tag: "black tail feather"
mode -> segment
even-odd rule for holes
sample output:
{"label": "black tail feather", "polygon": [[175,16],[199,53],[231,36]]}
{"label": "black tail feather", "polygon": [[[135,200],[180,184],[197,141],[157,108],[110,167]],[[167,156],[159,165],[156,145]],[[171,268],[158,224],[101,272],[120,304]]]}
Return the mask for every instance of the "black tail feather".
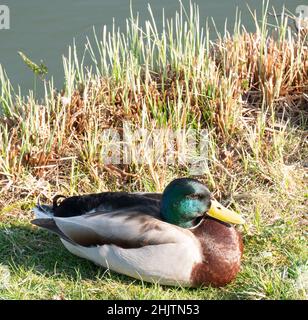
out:
{"label": "black tail feather", "polygon": [[53,210],[55,210],[58,206],[58,200],[62,198],[66,199],[66,197],[62,195],[56,195],[53,199]]}
{"label": "black tail feather", "polygon": [[161,195],[156,194],[142,195],[131,194],[126,192],[102,192],[104,193],[90,194],[79,196],[74,196],[66,198],[59,204],[57,202],[58,199],[63,198],[63,196],[56,196],[53,201],[53,212],[55,217],[69,217],[81,215],[86,214],[92,210],[105,211],[115,210],[120,209],[132,207],[142,205],[146,207],[153,205],[159,206],[160,200]]}

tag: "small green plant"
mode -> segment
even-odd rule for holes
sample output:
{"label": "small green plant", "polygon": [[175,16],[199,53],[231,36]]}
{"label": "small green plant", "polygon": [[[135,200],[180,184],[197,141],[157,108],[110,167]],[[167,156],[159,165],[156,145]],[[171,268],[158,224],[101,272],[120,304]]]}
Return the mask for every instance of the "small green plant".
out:
{"label": "small green plant", "polygon": [[19,51],[18,53],[23,61],[27,66],[34,74],[35,78],[34,79],[34,92],[36,92],[36,81],[37,77],[44,81],[46,74],[47,76],[48,70],[48,69],[46,65],[41,61],[39,65],[38,65],[32,61],[29,57],[26,56],[23,52]]}

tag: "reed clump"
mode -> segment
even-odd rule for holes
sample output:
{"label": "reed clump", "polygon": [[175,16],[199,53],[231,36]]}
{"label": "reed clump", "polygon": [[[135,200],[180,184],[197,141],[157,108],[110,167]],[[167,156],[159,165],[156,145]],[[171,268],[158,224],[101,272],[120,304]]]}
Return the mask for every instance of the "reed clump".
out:
{"label": "reed clump", "polygon": [[[229,196],[234,192],[231,181],[241,181],[251,174],[262,182],[274,185],[275,179],[268,171],[279,162],[278,169],[290,164],[299,165],[304,162],[305,137],[307,124],[308,52],[305,39],[295,34],[288,26],[288,18],[284,14],[274,27],[268,28],[266,13],[261,22],[253,15],[256,26],[255,33],[247,32],[238,19],[232,34],[217,35],[217,40],[210,41],[208,24],[202,27],[197,6],[191,5],[188,13],[182,6],[173,19],[164,19],[162,32],[158,30],[150,8],[151,20],[140,26],[138,14],[127,20],[126,32],[122,33],[114,27],[109,33],[104,27],[101,35],[94,34],[94,45],[88,40],[81,61],[74,44],[69,50],[68,56],[63,58],[65,77],[65,88],[60,92],[55,90],[51,81],[45,81],[45,98],[39,103],[31,91],[25,98],[14,91],[4,70],[0,66],[1,100],[3,115],[0,119],[0,183],[4,197],[12,192],[19,198],[21,190],[35,196],[42,192],[39,181],[48,186],[48,197],[61,186],[69,193],[104,189],[111,186],[138,189],[161,189],[172,176],[187,174],[188,167],[178,164],[158,163],[145,157],[143,163],[139,163],[137,154],[129,164],[105,162],[106,152],[114,146],[114,141],[106,139],[104,129],[119,129],[120,138],[125,122],[135,129],[199,130],[208,129],[208,168],[201,177],[222,196]],[[84,65],[85,56],[91,57],[91,66]],[[32,183],[25,183],[31,177]]]}

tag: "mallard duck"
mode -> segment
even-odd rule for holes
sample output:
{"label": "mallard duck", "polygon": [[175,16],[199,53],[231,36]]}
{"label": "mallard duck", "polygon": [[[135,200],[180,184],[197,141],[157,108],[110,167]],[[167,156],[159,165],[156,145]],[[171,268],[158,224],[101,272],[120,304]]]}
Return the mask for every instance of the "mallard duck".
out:
{"label": "mallard duck", "polygon": [[239,270],[243,247],[240,235],[230,223],[239,224],[245,223],[240,215],[224,207],[215,200],[206,186],[195,179],[181,178],[172,181],[165,189],[163,193],[139,193],[107,192],[66,198],[59,204],[59,197],[55,198],[52,206],[38,204],[34,209],[37,218],[31,222],[36,225],[47,229],[57,234],[66,248],[72,253],[80,257],[90,260],[96,264],[125,275],[149,282],[159,283],[165,285],[175,285],[196,287],[204,285],[221,286],[225,285],[234,279]]}

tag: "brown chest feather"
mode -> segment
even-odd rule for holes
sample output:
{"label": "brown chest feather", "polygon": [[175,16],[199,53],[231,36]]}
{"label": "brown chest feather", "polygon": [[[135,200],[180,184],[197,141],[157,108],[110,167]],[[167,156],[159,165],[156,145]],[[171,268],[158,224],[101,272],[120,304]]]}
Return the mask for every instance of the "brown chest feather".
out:
{"label": "brown chest feather", "polygon": [[236,276],[240,268],[240,263],[243,249],[243,245],[241,235],[231,226],[212,219],[205,219],[199,226],[192,231],[199,240],[201,244],[201,248],[203,256],[203,261],[194,265],[191,277],[191,281],[194,286],[211,285],[215,287],[223,286],[232,281]]}

